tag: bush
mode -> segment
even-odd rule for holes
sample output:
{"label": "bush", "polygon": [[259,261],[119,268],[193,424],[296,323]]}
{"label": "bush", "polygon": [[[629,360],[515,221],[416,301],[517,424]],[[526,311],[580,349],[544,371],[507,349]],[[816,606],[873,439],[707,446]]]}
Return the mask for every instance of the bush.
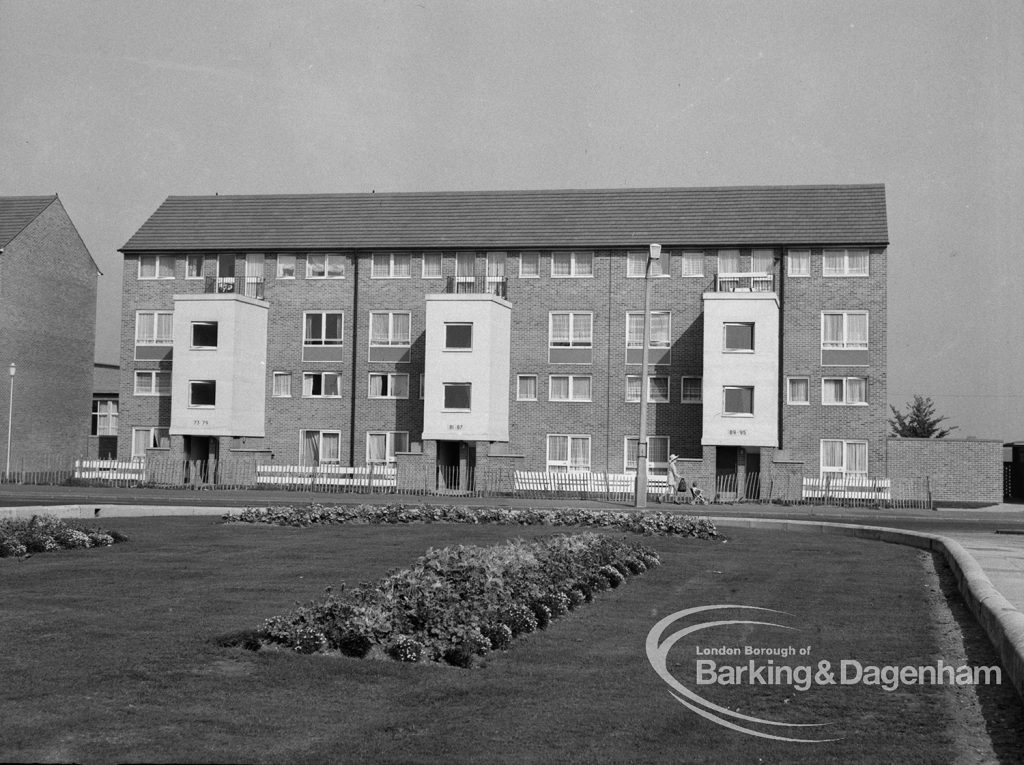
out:
{"label": "bush", "polygon": [[616,564],[629,571],[623,562],[651,552],[636,542],[619,541],[591,533],[550,537],[529,543],[521,540],[489,547],[461,546],[430,550],[407,569],[393,572],[373,585],[364,585],[334,594],[329,589],[324,600],[296,608],[292,613],[267,619],[258,632],[263,643],[283,645],[303,654],[333,649],[347,656],[366,657],[377,645],[383,654],[399,661],[443,661],[458,667],[470,667],[474,657],[509,647],[514,637],[547,627],[553,618],[566,614],[572,605],[587,601],[587,588],[598,583],[605,589],[625,581]]}
{"label": "bush", "polygon": [[86,527],[64,521],[53,516],[36,515],[29,519],[10,519],[0,520],[0,557],[22,556],[32,553],[50,552],[62,549],[85,549],[96,546],[104,546],[128,540],[124,535]]}

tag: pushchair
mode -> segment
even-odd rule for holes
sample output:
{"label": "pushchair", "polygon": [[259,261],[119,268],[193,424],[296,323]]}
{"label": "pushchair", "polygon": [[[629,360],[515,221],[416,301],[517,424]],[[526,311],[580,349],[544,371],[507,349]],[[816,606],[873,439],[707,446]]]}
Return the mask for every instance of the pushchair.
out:
{"label": "pushchair", "polygon": [[691,483],[690,487],[690,491],[692,499],[692,504],[698,505],[708,505],[708,499],[704,496],[703,492],[695,483]]}

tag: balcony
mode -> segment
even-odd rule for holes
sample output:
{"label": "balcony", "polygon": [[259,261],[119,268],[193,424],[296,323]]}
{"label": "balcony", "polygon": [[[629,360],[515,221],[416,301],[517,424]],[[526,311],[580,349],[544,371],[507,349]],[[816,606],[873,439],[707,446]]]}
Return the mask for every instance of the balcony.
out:
{"label": "balcony", "polygon": [[236,294],[264,301],[264,281],[263,277],[241,276],[236,277],[206,277],[204,285],[204,292],[208,294]]}
{"label": "balcony", "polygon": [[482,276],[458,276],[445,278],[445,294],[492,294],[507,300],[507,281],[506,277]]}
{"label": "balcony", "polygon": [[775,291],[773,273],[761,273],[745,272],[743,273],[718,273],[715,278],[715,292],[757,292],[762,293]]}

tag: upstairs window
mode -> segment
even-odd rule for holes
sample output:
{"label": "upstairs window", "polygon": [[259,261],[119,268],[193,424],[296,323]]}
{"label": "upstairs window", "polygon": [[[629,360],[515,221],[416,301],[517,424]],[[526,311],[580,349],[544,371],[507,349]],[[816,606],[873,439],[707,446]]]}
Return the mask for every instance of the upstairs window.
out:
{"label": "upstairs window", "polygon": [[550,375],[549,380],[549,401],[568,401],[587,402],[591,401],[592,378],[588,376],[570,375]]}
{"label": "upstairs window", "polygon": [[188,406],[194,408],[213,408],[216,404],[216,381],[210,380],[193,380],[189,382],[189,393]]}
{"label": "upstairs window", "polygon": [[292,377],[291,373],[285,372],[273,372],[273,382],[272,397],[291,397],[291,385]]}
{"label": "upstairs window", "polygon": [[370,373],[368,398],[403,399],[409,399],[409,375],[405,373]]}
{"label": "upstairs window", "polygon": [[322,254],[309,253],[306,259],[306,279],[339,279],[345,277],[345,264],[343,255],[330,253]]}
{"label": "upstairs window", "polygon": [[537,401],[537,375],[517,375],[517,400],[524,401]]}
{"label": "upstairs window", "polygon": [[409,253],[386,252],[372,254],[371,273],[371,278],[411,278],[411,257]]}
{"label": "upstairs window", "polygon": [[549,347],[563,347],[586,348],[592,347],[592,314],[588,313],[558,312],[550,312],[549,317]]}
{"label": "upstairs window", "polygon": [[186,279],[201,279],[203,276],[203,265],[204,259],[202,255],[192,254],[186,255]]}
{"label": "upstairs window", "polygon": [[407,312],[370,312],[370,345],[377,347],[410,346],[411,341],[411,314]]}
{"label": "upstairs window", "polygon": [[174,279],[174,264],[175,260],[174,256],[166,255],[142,255],[139,259],[138,279]]}
{"label": "upstairs window", "polygon": [[135,339],[136,345],[171,345],[173,341],[172,329],[173,313],[169,311],[137,311],[136,316],[136,335]]}
{"label": "upstairs window", "polygon": [[421,277],[424,279],[438,279],[442,278],[442,257],[441,253],[424,253],[422,257],[422,266]]}
{"label": "upstairs window", "polygon": [[305,312],[304,317],[304,324],[303,345],[308,346],[341,346],[343,339],[343,312]]}
{"label": "upstairs window", "polygon": [[726,352],[752,352],[754,349],[754,323],[724,323],[724,339],[723,350]]}
{"label": "upstairs window", "polygon": [[[644,278],[647,274],[647,264],[649,257],[649,251],[629,251],[627,255],[627,278]],[[669,265],[671,261],[670,254],[664,251],[659,259],[650,259],[650,277],[658,277],[669,276]]]}
{"label": "upstairs window", "polygon": [[463,410],[467,411],[471,409],[471,383],[443,383],[443,408],[446,410]]}
{"label": "upstairs window", "polygon": [[593,277],[593,252],[559,251],[552,253],[551,276],[557,278]]}
{"label": "upstairs window", "polygon": [[191,325],[191,347],[194,349],[215,349],[218,345],[218,322],[193,322]]}
{"label": "upstairs window", "polygon": [[471,350],[473,337],[473,323],[445,323],[445,350]]}
{"label": "upstairs window", "polygon": [[[649,348],[668,348],[671,344],[671,313],[667,311],[651,311],[650,316],[651,324],[649,342]],[[644,330],[644,312],[633,312],[627,314],[627,348],[643,348]]]}
{"label": "upstairs window", "polygon": [[540,275],[540,268],[539,264],[540,256],[539,252],[521,252],[519,255],[519,278],[538,278]]}
{"label": "upstairs window", "polygon": [[341,397],[341,374],[336,372],[303,373],[303,397]]}
{"label": "upstairs window", "polygon": [[811,258],[811,254],[809,250],[795,250],[787,252],[787,275],[790,277],[810,277],[811,273],[810,266]]}
{"label": "upstairs window", "polygon": [[702,377],[683,377],[681,383],[681,403],[702,403]]}
{"label": "upstairs window", "polygon": [[296,258],[294,254],[281,253],[277,255],[276,266],[276,279],[295,279],[296,273]]}
{"label": "upstairs window", "polygon": [[823,312],[822,317],[822,349],[868,349],[868,312]]}
{"label": "upstairs window", "polygon": [[752,416],[754,412],[754,387],[734,386],[725,386],[723,390],[723,416]]}
{"label": "upstairs window", "polygon": [[787,381],[787,403],[791,405],[809,405],[809,378],[805,377],[790,377]]}
{"label": "upstairs window", "polygon": [[683,252],[681,257],[682,263],[682,276],[687,277],[702,277],[704,274],[704,256],[703,252]]}
{"label": "upstairs window", "polygon": [[869,250],[841,249],[825,249],[823,253],[823,276],[869,276]]}
{"label": "upstairs window", "polygon": [[134,377],[134,395],[141,396],[171,396],[171,373],[166,371],[136,371]]}
{"label": "upstairs window", "polygon": [[846,378],[822,378],[822,405],[867,405],[867,379],[860,377],[848,377]]}
{"label": "upstairs window", "polygon": [[[652,403],[668,403],[670,399],[670,383],[668,377],[660,376],[649,376],[648,381],[648,391],[647,402]],[[628,375],[626,379],[626,402],[639,402],[642,383],[642,376]]]}

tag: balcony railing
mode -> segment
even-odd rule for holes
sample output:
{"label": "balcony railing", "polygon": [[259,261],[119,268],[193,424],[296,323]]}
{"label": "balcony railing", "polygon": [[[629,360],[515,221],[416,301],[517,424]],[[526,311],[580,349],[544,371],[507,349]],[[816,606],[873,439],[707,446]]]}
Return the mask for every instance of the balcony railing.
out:
{"label": "balcony railing", "polygon": [[234,277],[206,277],[204,293],[213,294],[237,294],[252,298],[263,300],[265,283],[263,277],[238,276]]}
{"label": "balcony railing", "polygon": [[744,273],[720,273],[715,276],[715,292],[775,292],[773,273],[756,273],[746,272]]}
{"label": "balcony railing", "polygon": [[507,279],[503,277],[486,277],[482,276],[468,277],[455,276],[446,278],[445,294],[493,294],[504,299],[508,299],[507,288]]}

